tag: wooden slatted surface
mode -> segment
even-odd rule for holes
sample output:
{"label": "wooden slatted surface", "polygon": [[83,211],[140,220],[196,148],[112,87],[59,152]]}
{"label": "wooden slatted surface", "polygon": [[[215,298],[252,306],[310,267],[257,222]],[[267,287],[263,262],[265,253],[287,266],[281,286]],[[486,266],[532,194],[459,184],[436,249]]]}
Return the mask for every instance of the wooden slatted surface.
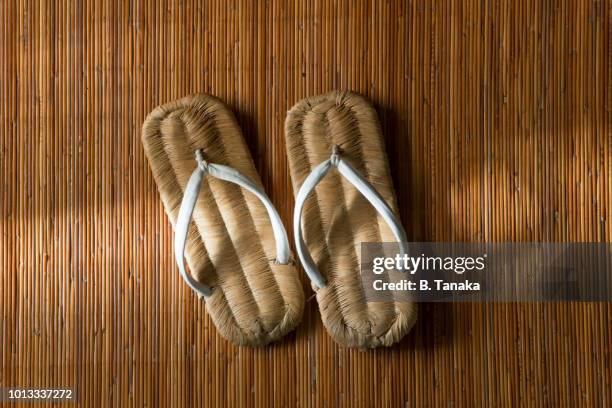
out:
{"label": "wooden slatted surface", "polygon": [[338,88],[359,91],[373,100],[381,119],[404,224],[411,240],[460,241],[612,241],[612,100],[611,1],[560,1],[275,1],[83,1],[32,2],[11,0],[0,3],[0,386],[41,387],[76,386],[81,406],[276,406],[567,405],[612,405],[612,306],[608,304],[423,304],[417,328],[398,346],[364,353],[337,347],[324,332],[315,300],[309,300],[303,325],[281,343],[261,349],[234,348],[218,336],[201,303],[180,280],[171,255],[172,235],[139,140],[144,115],[157,105],[193,92],[209,92],[225,100],[236,114],[269,194],[289,227],[293,202],[283,140],[284,113],[300,98]]}

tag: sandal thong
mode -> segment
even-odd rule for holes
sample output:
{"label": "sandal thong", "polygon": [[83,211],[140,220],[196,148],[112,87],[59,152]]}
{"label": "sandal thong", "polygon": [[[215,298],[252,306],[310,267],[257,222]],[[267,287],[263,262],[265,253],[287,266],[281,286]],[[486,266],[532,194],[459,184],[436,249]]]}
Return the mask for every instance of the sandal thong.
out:
{"label": "sandal thong", "polygon": [[[295,328],[301,319],[304,305],[304,294],[290,251],[286,233],[278,213],[264,191],[258,174],[234,116],[221,101],[209,95],[196,94],[159,106],[149,114],[142,127],[142,139],[145,151],[167,214],[175,229],[174,252],[180,275],[194,291],[205,299],[207,310],[221,335],[237,345],[263,345],[276,340]],[[183,257],[187,260],[191,273],[186,272]]]}
{"label": "sandal thong", "polygon": [[336,91],[327,94],[305,99],[297,103],[288,113],[285,125],[286,146],[294,192],[296,198],[293,227],[297,253],[316,293],[324,325],[337,343],[352,347],[369,348],[392,345],[400,340],[415,324],[417,313],[416,304],[396,301],[367,302],[360,274],[360,243],[365,242],[399,242],[401,251],[405,253],[406,235],[397,215],[397,205],[380,127],[375,110],[366,99],[354,93]]}

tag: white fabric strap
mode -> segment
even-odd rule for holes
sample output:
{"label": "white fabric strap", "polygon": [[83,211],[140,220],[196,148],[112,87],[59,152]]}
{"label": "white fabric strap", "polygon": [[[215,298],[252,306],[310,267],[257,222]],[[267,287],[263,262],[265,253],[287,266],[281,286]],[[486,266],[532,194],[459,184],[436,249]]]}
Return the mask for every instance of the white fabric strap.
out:
{"label": "white fabric strap", "polygon": [[198,166],[192,174],[186,186],[175,227],[175,238],[174,247],[175,257],[181,276],[189,286],[199,294],[206,297],[212,293],[211,288],[199,282],[186,272],[184,262],[184,253],[189,227],[204,176],[208,174],[219,179],[234,183],[254,194],[263,204],[267,211],[272,225],[276,246],[276,262],[280,264],[288,264],[290,260],[290,249],[286,232],[279,215],[274,206],[265,193],[259,186],[236,170],[228,166],[217,164],[208,163],[204,160],[202,152],[198,149],[196,156]]}
{"label": "white fabric strap", "polygon": [[302,210],[306,200],[321,180],[328,174],[331,169],[336,168],[372,205],[378,212],[389,226],[399,244],[401,255],[406,254],[406,235],[403,227],[398,219],[375,188],[346,161],[340,155],[337,146],[334,146],[331,157],[315,167],[304,181],[297,194],[296,199],[293,223],[297,254],[306,272],[318,289],[326,285],[325,279],[318,270],[316,264],[307,248],[303,238],[301,223]]}

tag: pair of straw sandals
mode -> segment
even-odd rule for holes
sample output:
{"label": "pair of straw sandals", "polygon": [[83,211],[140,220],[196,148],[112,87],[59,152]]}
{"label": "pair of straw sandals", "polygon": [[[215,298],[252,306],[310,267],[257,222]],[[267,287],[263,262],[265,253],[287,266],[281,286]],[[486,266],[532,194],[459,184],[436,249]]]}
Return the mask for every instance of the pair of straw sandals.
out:
{"label": "pair of straw sandals", "polygon": [[[236,345],[263,345],[279,339],[297,326],[303,314],[304,293],[282,221],[265,192],[236,119],[223,103],[211,95],[197,94],[158,107],[147,116],[142,129],[142,140],[162,201],[175,230],[175,256],[181,276],[190,287],[205,299],[208,311],[221,335]],[[406,242],[405,232],[398,219],[396,201],[378,118],[371,104],[359,94],[337,91],[299,101],[288,113],[285,125],[286,147],[295,197],[294,234],[297,253],[314,289],[325,327],[336,342],[351,347],[369,348],[392,345],[400,340],[415,324],[416,304],[401,302],[366,302],[360,275],[360,242]],[[185,271],[184,256],[191,272]]]}

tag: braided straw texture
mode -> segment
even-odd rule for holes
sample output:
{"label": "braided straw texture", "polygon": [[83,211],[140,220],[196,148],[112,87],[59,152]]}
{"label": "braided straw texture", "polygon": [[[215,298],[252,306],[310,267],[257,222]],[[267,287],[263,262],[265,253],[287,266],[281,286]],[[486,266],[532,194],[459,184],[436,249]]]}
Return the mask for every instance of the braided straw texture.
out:
{"label": "braided straw texture", "polygon": [[[304,295],[294,263],[280,265],[275,263],[276,250],[273,232],[265,207],[255,196],[234,184],[207,175],[203,182],[190,226],[185,255],[193,277],[214,289],[213,293],[205,299],[207,309],[222,336],[236,345],[263,345],[278,339],[296,327],[301,320],[304,304]],[[142,136],[144,148],[168,217],[174,226],[178,214],[185,186],[196,165],[194,151],[202,148],[206,161],[231,166],[261,186],[261,182],[234,116],[222,102],[210,95],[198,94],[168,103],[153,110],[143,123]],[[172,272],[180,279],[177,271],[174,267]]]}
{"label": "braided straw texture", "polygon": [[[366,302],[360,275],[359,255],[361,242],[394,242],[395,238],[383,219],[362,195],[336,171],[332,171],[321,181],[304,206],[302,223],[304,239],[320,271],[328,279],[325,287],[315,290],[324,324],[331,336],[339,343],[352,347],[369,348],[392,345],[400,340],[413,327],[418,312],[415,304],[395,302]],[[285,124],[286,144],[294,193],[298,191],[304,180],[316,165],[330,157],[333,145],[338,145],[341,153],[378,191],[397,215],[397,206],[379,123],[375,111],[368,101],[354,93],[337,91],[299,101],[289,112]]]}

